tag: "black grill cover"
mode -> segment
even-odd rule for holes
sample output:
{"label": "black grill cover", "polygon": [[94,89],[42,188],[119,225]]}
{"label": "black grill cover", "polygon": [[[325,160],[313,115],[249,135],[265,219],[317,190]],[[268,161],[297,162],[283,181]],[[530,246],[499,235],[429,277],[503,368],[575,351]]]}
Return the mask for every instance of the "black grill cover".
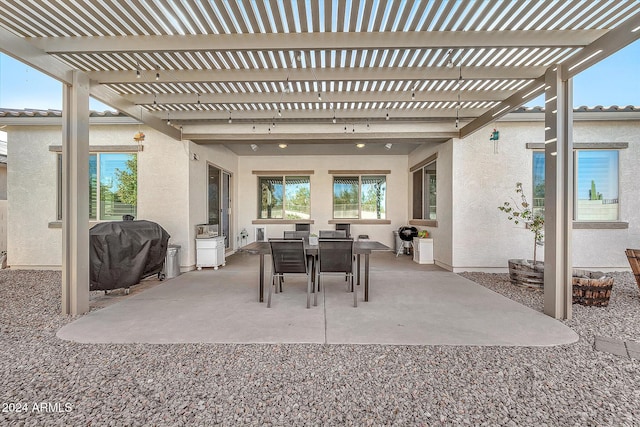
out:
{"label": "black grill cover", "polygon": [[165,258],[170,235],[160,225],[149,221],[140,220],[136,221],[107,222],[98,224],[90,229],[90,290],[108,290],[127,287],[139,283],[142,278],[161,272]]}

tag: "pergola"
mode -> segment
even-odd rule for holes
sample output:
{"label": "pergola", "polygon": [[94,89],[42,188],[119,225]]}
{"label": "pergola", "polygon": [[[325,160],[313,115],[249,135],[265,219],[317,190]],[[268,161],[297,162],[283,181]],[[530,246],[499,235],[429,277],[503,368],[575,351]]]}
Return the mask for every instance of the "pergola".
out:
{"label": "pergola", "polygon": [[88,310],[88,170],[88,101],[91,96],[171,137],[203,144],[224,144],[239,155],[252,153],[250,144],[260,144],[262,154],[273,154],[277,143],[287,141],[293,154],[338,153],[345,147],[363,139],[381,154],[389,141],[407,153],[420,143],[438,143],[467,136],[540,95],[545,94],[546,146],[546,181],[545,312],[557,318],[571,317],[572,131],[572,77],[640,38],[640,1],[630,0],[181,0],[97,1],[55,0],[0,0],[0,50],[64,83],[63,312],[80,313]]}

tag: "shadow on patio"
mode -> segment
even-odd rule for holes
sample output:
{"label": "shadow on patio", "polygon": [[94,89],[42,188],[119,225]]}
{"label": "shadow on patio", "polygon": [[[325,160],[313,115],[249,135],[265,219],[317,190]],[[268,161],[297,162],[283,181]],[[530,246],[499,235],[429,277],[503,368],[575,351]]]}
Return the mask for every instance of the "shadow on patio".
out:
{"label": "shadow on patio", "polygon": [[358,286],[359,304],[355,309],[342,277],[327,277],[316,308],[306,309],[306,280],[302,277],[287,277],[283,293],[274,294],[271,309],[258,302],[258,256],[237,253],[227,258],[227,265],[218,270],[208,269],[186,273],[124,298],[120,301],[89,313],[64,327],[56,334],[62,339],[87,343],[289,343],[514,346],[548,346],[572,343],[578,340],[577,334],[560,322],[515,302],[464,278],[434,266],[416,264],[407,256],[396,257],[390,252],[371,254],[370,302],[363,302],[363,286]]}

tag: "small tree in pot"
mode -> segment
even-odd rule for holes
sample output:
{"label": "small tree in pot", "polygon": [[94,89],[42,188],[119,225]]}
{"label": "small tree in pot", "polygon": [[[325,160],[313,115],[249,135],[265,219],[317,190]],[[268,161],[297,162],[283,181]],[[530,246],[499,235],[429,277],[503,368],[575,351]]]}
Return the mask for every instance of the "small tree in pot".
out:
{"label": "small tree in pot", "polygon": [[[497,208],[506,213],[508,219],[512,221],[516,224],[524,223],[527,228],[533,233],[534,237],[533,264],[531,267],[534,271],[538,270],[537,265],[537,246],[543,244],[544,222],[544,212],[535,212],[526,197],[522,188],[522,183],[518,182],[516,185],[516,193],[521,197],[519,201],[512,199],[512,202],[505,202]],[[537,283],[538,281],[534,280],[535,283],[526,283],[524,284],[537,286],[541,287],[541,283]],[[511,278],[514,279],[513,273]]]}

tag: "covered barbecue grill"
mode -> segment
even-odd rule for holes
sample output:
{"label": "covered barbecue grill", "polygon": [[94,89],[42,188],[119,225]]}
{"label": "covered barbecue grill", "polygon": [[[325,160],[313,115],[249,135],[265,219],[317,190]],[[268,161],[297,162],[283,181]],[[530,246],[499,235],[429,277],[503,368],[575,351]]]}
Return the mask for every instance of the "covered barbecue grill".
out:
{"label": "covered barbecue grill", "polygon": [[156,274],[161,277],[170,235],[159,224],[149,221],[141,220],[137,221],[125,221],[100,223],[90,229],[90,290],[108,290],[120,288],[127,289],[131,286],[139,283],[141,279]]}

